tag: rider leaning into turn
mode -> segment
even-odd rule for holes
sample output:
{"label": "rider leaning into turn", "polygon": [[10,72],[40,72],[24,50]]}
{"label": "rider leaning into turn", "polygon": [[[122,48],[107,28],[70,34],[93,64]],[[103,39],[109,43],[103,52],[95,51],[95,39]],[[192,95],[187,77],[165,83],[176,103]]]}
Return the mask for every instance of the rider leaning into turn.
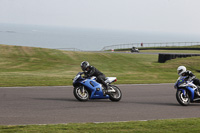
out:
{"label": "rider leaning into turn", "polygon": [[107,93],[108,87],[108,86],[105,82],[106,78],[105,75],[93,66],[90,66],[89,63],[90,62],[84,61],[81,63],[81,67],[84,73],[85,77],[89,77],[96,76],[97,80],[97,82],[101,83],[101,85],[102,83]]}
{"label": "rider leaning into turn", "polygon": [[191,81],[193,81],[194,84],[197,85],[198,89],[198,95],[200,95],[200,87],[199,89],[200,84],[200,80],[197,78],[196,77],[191,71],[187,70],[185,66],[179,66],[177,69],[178,75],[181,76],[187,76],[186,80]]}

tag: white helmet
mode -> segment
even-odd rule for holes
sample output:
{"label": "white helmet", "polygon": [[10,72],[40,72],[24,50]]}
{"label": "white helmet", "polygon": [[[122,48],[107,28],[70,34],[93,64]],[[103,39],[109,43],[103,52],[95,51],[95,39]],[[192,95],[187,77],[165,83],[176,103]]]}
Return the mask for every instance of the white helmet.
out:
{"label": "white helmet", "polygon": [[179,66],[177,69],[178,75],[181,76],[182,76],[183,73],[186,72],[186,67],[184,66]]}

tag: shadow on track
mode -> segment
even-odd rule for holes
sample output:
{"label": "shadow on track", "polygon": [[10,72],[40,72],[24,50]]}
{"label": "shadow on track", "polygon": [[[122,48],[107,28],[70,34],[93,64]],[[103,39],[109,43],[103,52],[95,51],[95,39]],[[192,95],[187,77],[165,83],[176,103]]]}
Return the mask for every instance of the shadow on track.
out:
{"label": "shadow on track", "polygon": [[150,105],[155,105],[168,106],[179,106],[179,104],[177,103],[163,103],[149,102],[140,102],[134,101],[136,102],[132,101],[134,102],[128,101],[129,102],[125,101],[122,101],[122,103],[123,103],[127,104],[125,103],[130,104],[137,104]]}
{"label": "shadow on track", "polygon": [[[187,107],[187,106],[183,106],[178,103],[163,103],[149,102],[123,102],[126,103],[138,104],[149,105],[155,105],[168,106],[174,106]],[[200,106],[200,104],[196,103],[192,103],[189,105],[188,106]]]}
{"label": "shadow on track", "polygon": [[179,106],[179,104],[173,103],[163,103],[149,102],[135,102],[133,103],[140,104],[144,104],[155,105],[168,106]]}
{"label": "shadow on track", "polygon": [[[79,103],[84,102],[84,103],[87,102],[91,102],[89,103],[94,102],[99,102],[97,103],[104,102],[113,102],[107,99],[91,99],[87,101],[78,101],[78,100],[74,98],[75,99],[67,98],[34,98],[32,99],[39,100],[46,100],[59,101],[66,101],[77,102],[81,102]],[[114,102],[112,103],[116,103],[118,102]]]}
{"label": "shadow on track", "polygon": [[77,100],[76,99],[62,98],[34,98],[32,99],[39,100],[47,100],[60,101],[70,101],[77,102]]}

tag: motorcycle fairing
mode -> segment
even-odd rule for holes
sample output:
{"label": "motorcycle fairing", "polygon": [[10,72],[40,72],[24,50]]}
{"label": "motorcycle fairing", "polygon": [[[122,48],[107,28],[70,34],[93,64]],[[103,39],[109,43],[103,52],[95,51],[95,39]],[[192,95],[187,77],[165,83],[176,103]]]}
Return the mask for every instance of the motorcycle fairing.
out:
{"label": "motorcycle fairing", "polygon": [[97,82],[94,80],[88,79],[86,79],[82,81],[81,84],[89,89],[91,93],[90,98],[91,99],[98,99],[96,98],[101,99],[106,99],[110,97],[108,95],[104,96],[103,93],[102,89],[102,85]]}
{"label": "motorcycle fairing", "polygon": [[[186,83],[185,78],[187,77],[179,77],[177,85],[177,87],[183,87],[187,89],[190,93],[189,92],[190,96],[190,100],[193,101],[194,100],[195,90],[191,87],[193,85],[189,83]],[[181,90],[185,97],[186,94],[186,90],[181,88],[178,90]],[[188,86],[189,84],[190,86]]]}
{"label": "motorcycle fairing", "polygon": [[[186,87],[186,88],[190,93],[189,92],[190,96],[190,100],[193,101],[194,100],[194,96],[195,92],[193,88],[189,87]],[[186,93],[186,90],[184,89],[178,89],[181,90],[185,97]]]}

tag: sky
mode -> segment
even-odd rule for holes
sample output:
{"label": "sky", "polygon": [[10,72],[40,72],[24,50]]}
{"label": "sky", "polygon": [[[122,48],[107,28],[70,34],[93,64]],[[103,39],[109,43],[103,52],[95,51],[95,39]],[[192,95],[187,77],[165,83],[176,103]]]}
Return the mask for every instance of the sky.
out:
{"label": "sky", "polygon": [[104,29],[111,30],[123,30],[136,31],[155,32],[172,33],[191,34],[200,35],[200,16],[199,18],[200,10],[200,0],[0,0],[0,23],[30,24],[37,25],[60,26],[82,28]]}

